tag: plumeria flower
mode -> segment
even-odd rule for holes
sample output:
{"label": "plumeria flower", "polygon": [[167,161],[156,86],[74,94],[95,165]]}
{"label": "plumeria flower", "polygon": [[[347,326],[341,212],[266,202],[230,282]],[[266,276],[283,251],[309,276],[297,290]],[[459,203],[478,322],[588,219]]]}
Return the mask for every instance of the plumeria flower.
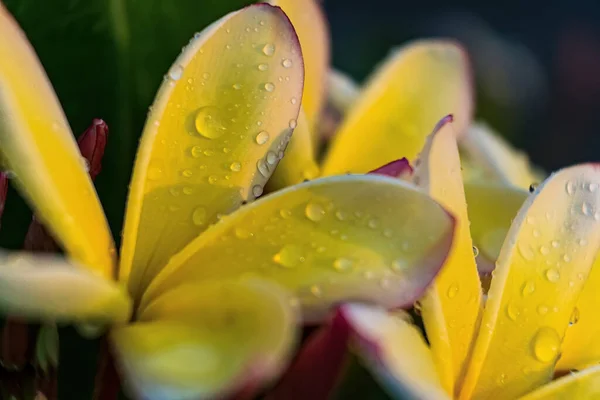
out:
{"label": "plumeria flower", "polygon": [[[600,170],[595,163],[571,167],[554,173],[529,195],[511,187],[485,184],[463,184],[457,142],[450,118],[446,117],[427,141],[416,163],[412,181],[453,212],[457,219],[454,243],[446,264],[418,305],[427,336],[426,343],[420,331],[406,316],[391,313],[380,307],[356,303],[342,305],[330,325],[309,343],[313,351],[320,350],[331,363],[324,368],[334,377],[344,359],[345,347],[339,343],[351,342],[378,380],[394,398],[498,398],[548,399],[563,398],[590,398],[599,394],[598,340],[595,314],[598,304],[595,293],[600,284],[594,267],[600,243]],[[496,265],[487,296],[483,295],[472,249],[475,238],[492,234],[490,242],[502,242],[497,254],[489,253]],[[287,375],[290,386],[299,375],[308,376],[301,353],[294,366],[297,376]],[[505,209],[515,207],[520,199],[525,201],[515,209],[514,219],[495,216],[508,214]],[[498,231],[506,228],[505,238],[499,238]],[[476,223],[478,227],[469,229],[469,218]]]}
{"label": "plumeria flower", "polygon": [[[298,184],[255,201],[281,158],[292,132],[311,125],[320,100],[309,98],[315,86],[304,85],[304,65],[315,54],[306,45],[301,47],[292,24],[278,6],[259,4],[231,13],[194,36],[169,70],[158,92],[142,134],[131,182],[119,258],[89,175],[57,99],[28,41],[4,8],[0,5],[0,151],[4,165],[14,173],[13,181],[66,254],[67,258],[5,252],[0,260],[0,309],[7,314],[38,320],[76,323],[83,332],[97,333],[106,328],[126,390],[134,397],[153,399],[182,399],[219,397],[259,388],[280,374],[294,348],[297,323],[321,323],[336,304],[350,300],[375,303],[388,308],[411,306],[438,273],[453,242],[455,219],[428,194],[407,182],[377,174],[335,176]],[[460,64],[462,55],[443,46],[438,50]]]}

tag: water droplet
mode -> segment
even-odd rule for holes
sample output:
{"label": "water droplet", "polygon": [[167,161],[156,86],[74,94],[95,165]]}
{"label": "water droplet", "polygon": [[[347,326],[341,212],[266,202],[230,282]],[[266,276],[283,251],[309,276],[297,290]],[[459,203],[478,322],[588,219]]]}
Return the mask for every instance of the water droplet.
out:
{"label": "water droplet", "polygon": [[292,105],[293,103],[293,105],[297,104],[297,99],[296,97],[292,97],[290,101]]}
{"label": "water droplet", "polygon": [[291,119],[289,122],[289,126],[291,129],[295,129],[297,126],[297,121],[295,119]]}
{"label": "water droplet", "polygon": [[544,305],[539,305],[537,308],[537,310],[538,314],[543,315],[547,314],[548,310],[548,307]]}
{"label": "water droplet", "polygon": [[269,169],[266,162],[262,159],[257,162],[257,168],[260,173],[263,177],[269,177],[270,174]]}
{"label": "water droplet", "polygon": [[570,255],[566,254],[564,254],[563,257],[564,262],[567,263],[571,262],[571,260],[572,260]]}
{"label": "water droplet", "polygon": [[459,290],[459,288],[457,284],[455,283],[456,284],[452,284],[448,289],[447,294],[448,298],[453,298],[458,294]]}
{"label": "water droplet", "polygon": [[498,385],[502,386],[502,385],[506,384],[507,376],[505,373],[501,373],[498,378],[497,381]]}
{"label": "water droplet", "polygon": [[535,289],[535,283],[532,281],[526,281],[522,288],[522,294],[524,297],[530,295],[534,293]]}
{"label": "water droplet", "polygon": [[560,242],[555,240],[554,239],[551,243],[552,247],[554,248],[558,248],[560,246]]}
{"label": "water droplet", "polygon": [[318,285],[314,285],[310,287],[310,292],[316,297],[320,297],[322,296],[322,292],[321,288]]}
{"label": "water droplet", "polygon": [[256,199],[258,197],[263,194],[263,190],[262,186],[258,185],[254,185],[252,189],[252,193]]}
{"label": "water droplet", "polygon": [[339,211],[336,211],[335,215],[338,220],[343,221],[348,218],[348,213],[342,210],[337,210]]}
{"label": "water droplet", "polygon": [[187,186],[183,188],[182,191],[184,194],[189,195],[193,193],[193,191],[191,187],[187,187]]}
{"label": "water droplet", "polygon": [[238,83],[237,83],[233,85],[233,88],[236,90],[240,90],[242,87],[242,85]]}
{"label": "water droplet", "polygon": [[579,321],[580,317],[580,313],[578,308],[576,307],[575,307],[572,312],[569,321],[569,325],[571,326],[575,324]]}
{"label": "water droplet", "polygon": [[565,188],[568,195],[572,195],[574,194],[576,189],[576,185],[571,181],[568,181],[566,184]]}
{"label": "water droplet", "polygon": [[285,68],[289,68],[293,66],[292,60],[288,59],[284,59],[282,62],[282,66]]}
{"label": "water droplet", "polygon": [[169,78],[170,78],[175,81],[179,80],[182,76],[183,72],[183,67],[180,65],[176,64],[171,67],[171,68],[168,73]]}
{"label": "water droplet", "polygon": [[506,308],[506,312],[508,316],[512,321],[516,321],[520,314],[520,311],[516,305],[512,303],[509,303]]}
{"label": "water droplet", "polygon": [[231,163],[229,169],[234,172],[239,172],[241,169],[241,163],[236,161],[236,162]]}
{"label": "water droplet", "polygon": [[262,49],[262,51],[263,53],[268,56],[272,56],[273,55],[275,51],[275,47],[273,44],[269,43],[266,43]]}
{"label": "water droplet", "polygon": [[558,270],[553,268],[546,270],[546,277],[548,281],[553,282],[557,282],[560,278],[560,274]]}
{"label": "water droplet", "polygon": [[379,226],[379,222],[375,219],[370,219],[367,224],[369,228],[374,229],[375,229]]}
{"label": "water droplet", "polygon": [[210,175],[208,178],[208,183],[210,184],[214,184],[218,181],[218,177],[215,175]]}
{"label": "water droplet", "polygon": [[555,330],[549,327],[542,327],[537,332],[533,339],[532,345],[535,358],[541,362],[547,363],[554,360],[558,353],[560,341],[559,336]]}
{"label": "water droplet", "polygon": [[550,249],[549,248],[545,246],[541,246],[540,249],[540,253],[543,255],[548,255],[550,251]]}
{"label": "water droplet", "polygon": [[306,217],[312,221],[316,222],[320,221],[324,218],[325,214],[325,209],[320,204],[314,203],[308,203],[305,209],[305,213]]}
{"label": "water droplet", "polygon": [[582,207],[582,212],[585,216],[589,216],[593,215],[593,213],[592,206],[587,202],[583,202]]}
{"label": "water droplet", "polygon": [[479,253],[479,250],[477,246],[472,246],[473,253],[474,257],[478,257]]}
{"label": "water droplet", "polygon": [[199,158],[202,154],[202,148],[199,146],[193,146],[190,150],[191,155],[195,158]]}
{"label": "water droplet", "polygon": [[274,88],[275,90],[275,85],[273,83],[269,82],[268,82],[264,84],[264,89],[268,92],[273,92]]}
{"label": "water droplet", "polygon": [[579,245],[582,246],[582,247],[587,245],[587,240],[582,238],[582,239],[579,240]]}
{"label": "water droplet", "polygon": [[220,117],[220,113],[218,107],[208,106],[206,107],[202,107],[196,111],[194,122],[194,125],[198,134],[208,139],[215,139],[220,137],[225,133],[226,129],[223,125]]}
{"label": "water droplet", "polygon": [[274,152],[270,151],[267,154],[266,159],[268,164],[271,165],[275,165],[277,162],[277,156]]}
{"label": "water droplet", "polygon": [[208,157],[209,157],[213,156],[215,152],[213,152],[215,151],[211,149],[207,149],[203,151],[203,154]]}
{"label": "water droplet", "polygon": [[407,262],[403,259],[399,258],[399,259],[394,260],[391,265],[391,269],[395,272],[401,273],[406,268],[407,264]]}
{"label": "water droplet", "polygon": [[290,210],[286,209],[281,209],[279,213],[281,217],[285,219],[290,218],[292,214]]}
{"label": "water droplet", "polygon": [[589,192],[593,193],[594,192],[598,189],[599,185],[596,183],[589,183],[588,188]]}
{"label": "water droplet", "polygon": [[206,209],[203,207],[198,207],[193,211],[192,216],[192,221],[194,225],[199,226],[203,225],[206,221],[207,213]]}
{"label": "water droplet", "polygon": [[288,268],[292,268],[297,266],[305,260],[302,250],[299,246],[293,245],[286,245],[281,248],[279,252],[273,256],[273,261],[278,264],[284,267]]}
{"label": "water droplet", "polygon": [[351,270],[354,264],[354,263],[351,259],[343,257],[339,257],[341,258],[338,258],[334,261],[333,266],[337,271],[344,272]]}
{"label": "water droplet", "polygon": [[268,69],[268,65],[264,63],[262,63],[258,65],[258,69],[261,71],[267,71]]}
{"label": "water droplet", "polygon": [[192,170],[188,169],[185,169],[181,172],[182,176],[183,176],[187,178],[191,177],[193,174]]}
{"label": "water droplet", "polygon": [[205,80],[209,79],[210,77],[210,73],[205,72],[205,73],[202,74],[202,78]]}
{"label": "water droplet", "polygon": [[540,237],[541,234],[539,230],[535,229],[532,232],[533,236],[536,238]]}
{"label": "water droplet", "polygon": [[269,136],[268,132],[264,131],[262,131],[258,133],[255,139],[256,143],[260,145],[261,145],[265,144],[268,141],[270,136]]}

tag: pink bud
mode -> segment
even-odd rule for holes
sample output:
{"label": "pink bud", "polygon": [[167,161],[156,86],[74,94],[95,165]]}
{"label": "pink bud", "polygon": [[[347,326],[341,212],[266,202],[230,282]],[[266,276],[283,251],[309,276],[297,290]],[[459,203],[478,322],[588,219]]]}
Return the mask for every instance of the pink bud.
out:
{"label": "pink bud", "polygon": [[101,163],[105,149],[109,130],[107,125],[102,119],[94,119],[91,126],[78,138],[78,145],[82,156],[87,160],[89,167],[89,173],[92,180],[94,180],[101,171]]}
{"label": "pink bud", "polygon": [[391,162],[380,167],[374,170],[369,172],[369,174],[376,174],[383,175],[391,177],[399,178],[405,175],[412,175],[413,169],[409,162],[406,158],[402,158]]}

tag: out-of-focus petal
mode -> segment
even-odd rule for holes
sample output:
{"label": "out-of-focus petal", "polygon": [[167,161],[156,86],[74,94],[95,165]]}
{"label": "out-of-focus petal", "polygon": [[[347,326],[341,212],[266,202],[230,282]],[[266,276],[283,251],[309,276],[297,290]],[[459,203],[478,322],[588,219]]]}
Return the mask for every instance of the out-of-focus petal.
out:
{"label": "out-of-focus petal", "polygon": [[531,166],[526,154],[512,147],[509,143],[483,123],[475,123],[468,129],[467,134],[461,139],[461,147],[472,164],[484,171],[486,175],[496,179],[503,184],[512,185],[526,190],[532,184],[536,184],[543,179],[543,174]]}
{"label": "out-of-focus petal", "polygon": [[219,397],[234,393],[250,384],[257,386],[270,381],[281,373],[287,362],[294,344],[297,316],[290,302],[290,297],[277,286],[271,283],[253,280],[244,282],[216,282],[190,283],[176,288],[155,299],[140,316],[140,322],[111,331],[111,338],[115,347],[118,363],[125,374],[125,382],[132,395],[146,399],[203,399]]}
{"label": "out-of-focus petal", "polygon": [[227,15],[194,37],[170,69],[158,93],[144,130],[135,165],[127,208],[121,257],[120,279],[128,281],[130,291],[138,296],[149,281],[170,258],[210,225],[218,221],[220,215],[230,213],[243,203],[259,196],[277,163],[268,163],[286,146],[300,109],[304,72],[300,46],[292,25],[280,9],[266,4],[257,4]]}
{"label": "out-of-focus petal", "polygon": [[400,316],[395,316],[378,307],[359,304],[347,304],[340,307],[340,314],[350,326],[354,334],[358,351],[390,394],[395,398],[436,399],[451,399],[444,390],[438,376],[437,370],[430,351],[419,330]]}
{"label": "out-of-focus petal", "polygon": [[5,254],[0,258],[0,309],[2,313],[26,318],[72,322],[77,321],[91,322],[100,324],[109,323],[122,323],[128,321],[131,314],[131,302],[124,290],[111,281],[88,271],[77,267],[61,258],[45,256],[35,256],[28,253]]}
{"label": "out-of-focus petal", "polygon": [[442,116],[454,114],[456,132],[460,136],[470,123],[472,110],[472,90],[468,60],[461,47],[451,42],[431,40],[411,43],[394,52],[366,85],[335,136],[324,163],[323,174],[328,175],[350,172],[366,172],[398,158],[405,157],[412,162],[423,147],[427,136]]}
{"label": "out-of-focus petal", "polygon": [[298,353],[295,359],[276,387],[267,394],[266,400],[301,400],[310,399],[314,400],[329,399],[333,389],[338,382],[339,377],[347,358],[347,348],[350,335],[350,328],[340,314],[336,313],[332,320],[309,337]]}
{"label": "out-of-focus petal", "polygon": [[[477,257],[479,272],[485,274],[491,273],[512,222],[521,207],[529,195],[527,191],[515,187],[492,183],[478,182],[470,182],[465,184],[465,194],[468,206],[468,211],[470,222],[470,232],[478,253]],[[489,262],[480,265],[479,259],[484,259]],[[487,268],[491,265],[492,269]]]}
{"label": "out-of-focus petal", "polygon": [[472,339],[478,324],[481,307],[481,286],[473,252],[473,247],[469,227],[469,220],[461,172],[461,167],[455,133],[453,129],[452,116],[447,116],[441,120],[428,138],[424,147],[416,162],[412,180],[456,217],[456,229],[452,248],[442,270],[421,300],[421,313],[434,358],[443,387],[450,396],[464,374],[465,364],[471,349]]}
{"label": "out-of-focus petal", "polygon": [[560,400],[583,399],[596,399],[600,394],[600,366],[594,366],[579,372],[574,372],[545,385],[520,399],[521,400]]}
{"label": "out-of-focus petal", "polygon": [[337,111],[343,115],[346,111],[350,109],[353,104],[358,98],[360,94],[360,88],[348,75],[340,71],[334,69],[330,69],[328,75],[328,86],[327,84],[328,103]]}
{"label": "out-of-focus petal", "polygon": [[284,156],[283,152],[276,154],[274,153],[267,157],[266,164],[267,168],[272,168],[276,164],[280,157],[283,157],[275,170],[268,183],[268,188],[274,190],[279,189],[308,180],[318,177],[319,173],[319,167],[315,160],[315,152],[308,122],[303,111],[298,117],[298,122]]}
{"label": "out-of-focus petal", "polygon": [[564,169],[552,175],[526,201],[513,222],[498,258],[481,323],[481,327],[461,392],[460,398],[514,398],[525,394],[551,380],[562,342],[578,298],[587,279],[600,245],[600,191],[596,189],[600,183],[600,169],[597,165],[587,164]]}
{"label": "out-of-focus petal", "polygon": [[[328,26],[318,0],[269,0],[270,4],[281,7],[289,18],[298,36],[303,54],[305,74],[305,81],[302,99],[302,105],[305,112],[310,132],[315,132],[323,105],[330,52],[330,46]],[[287,64],[285,58],[280,58],[279,60],[285,67]]]}
{"label": "out-of-focus petal", "polygon": [[114,264],[114,246],[103,211],[67,121],[50,83],[26,37],[4,7],[0,5],[0,115],[0,151],[4,166],[11,170],[18,189],[25,195],[40,220],[48,227],[70,256],[82,266],[92,269],[106,277],[112,276]]}
{"label": "out-of-focus petal", "polygon": [[439,270],[446,257],[452,241],[455,220],[427,195],[415,187],[400,180],[377,175],[347,175],[314,180],[277,192],[239,210],[209,229],[178,254],[174,256],[149,287],[143,298],[141,307],[164,291],[191,280],[221,279],[245,275],[264,277],[280,284],[298,296],[305,321],[311,322],[321,321],[335,304],[350,299],[373,301],[389,307],[409,306],[420,296]]}

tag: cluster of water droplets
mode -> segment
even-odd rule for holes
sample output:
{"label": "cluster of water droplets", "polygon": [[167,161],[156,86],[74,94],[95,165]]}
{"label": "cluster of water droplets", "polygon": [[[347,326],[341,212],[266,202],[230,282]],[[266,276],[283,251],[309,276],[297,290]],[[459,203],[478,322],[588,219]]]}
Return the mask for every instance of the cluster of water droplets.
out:
{"label": "cluster of water droplets", "polygon": [[[289,119],[287,130],[269,123],[269,103],[285,100],[278,98],[278,86],[288,84],[295,64],[291,56],[297,52],[286,54],[286,49],[278,49],[276,43],[260,41],[267,36],[262,32],[274,30],[266,22],[255,18],[254,23],[239,31],[228,28],[223,31],[230,37],[224,47],[222,60],[231,60],[228,73],[223,75],[209,71],[187,74],[183,63],[175,63],[165,76],[166,85],[179,93],[184,86],[186,96],[174,96],[193,103],[202,91],[209,93],[216,90],[217,98],[190,111],[189,105],[168,103],[164,114],[173,118],[181,118],[184,122],[185,136],[178,140],[178,134],[160,132],[161,120],[165,115],[155,115],[151,106],[148,118],[159,132],[156,145],[168,147],[174,151],[184,150],[183,167],[176,173],[189,181],[191,186],[201,184],[216,185],[233,189],[238,185],[235,178],[241,174],[252,177],[252,183],[247,194],[241,186],[241,197],[257,198],[262,194],[264,185],[283,156],[293,130],[298,122],[294,119]],[[147,171],[147,180],[152,181],[168,180],[171,173],[168,163],[161,160],[152,160]],[[210,217],[205,206],[199,206],[192,211],[191,222],[197,226],[205,225]],[[196,46],[202,35],[198,32],[187,46],[182,49],[182,53],[187,51],[190,46]],[[287,104],[298,105],[298,97],[290,97]],[[203,57],[204,52],[201,47],[192,58]],[[191,194],[196,191],[178,189],[178,193]],[[265,154],[257,161],[252,155]],[[259,148],[248,148],[248,141]],[[256,85],[256,79],[265,78],[260,84]],[[253,53],[252,57],[243,57],[249,52]],[[252,118],[257,118],[253,123],[246,122]],[[255,64],[247,59],[257,60]],[[231,80],[229,86],[225,79]],[[214,57],[207,53],[205,57]]]}

